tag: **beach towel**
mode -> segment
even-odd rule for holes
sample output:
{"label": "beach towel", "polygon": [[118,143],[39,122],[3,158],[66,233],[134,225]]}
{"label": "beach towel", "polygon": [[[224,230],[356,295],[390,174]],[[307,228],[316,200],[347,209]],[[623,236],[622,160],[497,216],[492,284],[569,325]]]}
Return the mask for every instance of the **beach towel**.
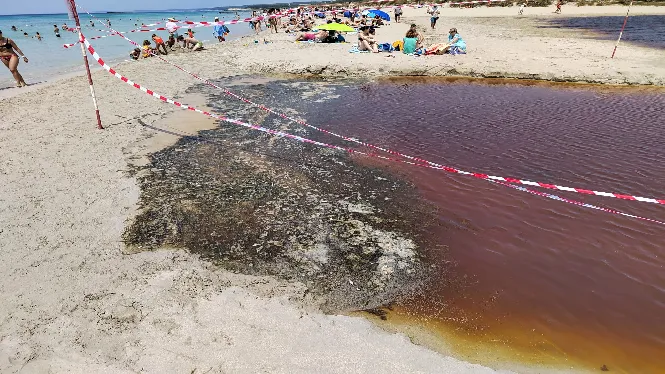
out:
{"label": "beach towel", "polygon": [[357,46],[355,46],[349,50],[349,53],[369,53],[369,51],[360,51]]}
{"label": "beach towel", "polygon": [[395,51],[399,51],[404,49],[404,42],[402,41],[395,41],[392,45]]}
{"label": "beach towel", "polygon": [[451,46],[448,51],[447,53],[452,55],[465,54],[466,54],[466,51],[457,46]]}

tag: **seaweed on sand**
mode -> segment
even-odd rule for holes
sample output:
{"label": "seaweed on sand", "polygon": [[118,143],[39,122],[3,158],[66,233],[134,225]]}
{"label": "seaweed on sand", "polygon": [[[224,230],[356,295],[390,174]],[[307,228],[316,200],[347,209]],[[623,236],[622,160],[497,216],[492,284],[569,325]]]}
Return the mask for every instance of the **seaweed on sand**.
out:
{"label": "seaweed on sand", "polygon": [[[359,165],[346,154],[264,134],[246,129],[221,124],[219,128],[202,132],[199,137],[182,138],[177,144],[152,155],[149,173],[140,180],[141,194],[139,214],[126,230],[124,237],[126,244],[135,248],[150,249],[165,246],[184,248],[210,259],[225,268],[249,274],[267,274],[305,283],[311,291],[325,297],[324,309],[331,311],[372,308],[417,291],[427,275],[422,253],[428,245],[426,235],[429,225],[437,223],[432,208],[420,201],[412,185],[391,175],[380,169]],[[259,86],[246,86],[239,89],[244,95],[271,106],[270,97],[275,98],[281,108],[288,104],[294,112],[308,112],[308,103],[298,98],[312,92],[333,94],[336,87],[319,83],[279,81]],[[273,128],[314,137],[320,134],[309,134],[301,127],[227,99],[199,86],[193,89],[207,94],[215,111]]]}

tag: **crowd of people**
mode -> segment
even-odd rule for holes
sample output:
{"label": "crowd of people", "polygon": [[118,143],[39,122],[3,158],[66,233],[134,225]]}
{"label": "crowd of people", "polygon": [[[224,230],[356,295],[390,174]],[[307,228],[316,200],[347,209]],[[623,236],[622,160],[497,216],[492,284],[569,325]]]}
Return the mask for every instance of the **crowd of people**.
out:
{"label": "crowd of people", "polygon": [[[391,43],[379,43],[376,30],[387,23],[391,18],[360,9],[352,4],[349,10],[342,11],[331,8],[299,8],[287,14],[285,10],[274,8],[252,13],[254,19],[248,25],[258,33],[264,29],[270,29],[272,33],[286,32],[296,34],[295,41],[330,43],[346,42],[345,33],[354,29],[358,36],[357,51],[374,52],[399,50],[406,54],[423,55],[448,53],[453,54],[466,54],[466,44],[455,28],[449,30],[447,43],[432,44],[427,48],[424,44],[424,38],[413,23],[402,40]],[[182,51],[200,51],[205,49],[203,42],[195,38],[195,33],[191,28],[181,34],[183,28],[175,18],[169,18],[165,25],[168,35],[166,40],[154,33],[150,40],[144,40],[140,48],[136,48],[129,53],[130,59],[137,60],[157,55],[167,55],[171,52]],[[0,30],[0,59],[12,74],[19,88],[27,85],[17,69],[21,60],[28,64],[28,60],[15,41],[4,36]],[[230,31],[226,25],[217,24],[213,26],[213,36],[220,42],[224,42]],[[434,30],[440,15],[440,8],[435,5],[427,8],[427,12],[430,16],[430,27]],[[53,33],[56,38],[61,38],[61,31],[76,31],[65,23],[61,26],[53,25]],[[337,31],[330,28],[319,29],[321,20],[328,25],[347,25],[349,30]],[[403,9],[397,5],[393,10],[394,22],[402,21]],[[23,36],[30,37],[29,33],[12,26],[11,31],[18,33],[23,32]],[[44,37],[37,31],[32,37],[41,41]],[[95,22],[91,20],[88,27],[95,27]],[[236,13],[236,20],[241,17]],[[110,26],[110,19],[105,22]],[[219,22],[217,16],[214,21]]]}

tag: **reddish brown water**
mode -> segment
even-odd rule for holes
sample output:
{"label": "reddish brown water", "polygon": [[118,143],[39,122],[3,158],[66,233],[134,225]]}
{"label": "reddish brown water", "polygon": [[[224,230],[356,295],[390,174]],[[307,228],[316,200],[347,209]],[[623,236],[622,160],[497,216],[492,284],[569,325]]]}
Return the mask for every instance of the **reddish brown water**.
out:
{"label": "reddish brown water", "polygon": [[[450,250],[434,256],[440,261],[454,261],[452,273],[442,274],[424,297],[401,304],[391,315],[397,320],[419,323],[454,339],[452,349],[465,357],[484,363],[492,361],[478,352],[491,352],[502,358],[557,365],[573,363],[597,370],[604,364],[613,372],[640,373],[665,373],[665,227],[542,198],[483,181],[422,168],[390,165],[392,169],[413,180],[425,198],[440,207],[441,230],[435,234]],[[468,170],[597,190],[665,198],[665,94],[657,92],[599,92],[591,88],[554,88],[443,82],[410,84],[395,82],[345,88],[339,101],[325,103],[325,111],[336,115],[317,117],[317,123],[340,132],[434,161]],[[583,196],[563,192],[559,195],[665,221],[665,206],[598,197]]]}

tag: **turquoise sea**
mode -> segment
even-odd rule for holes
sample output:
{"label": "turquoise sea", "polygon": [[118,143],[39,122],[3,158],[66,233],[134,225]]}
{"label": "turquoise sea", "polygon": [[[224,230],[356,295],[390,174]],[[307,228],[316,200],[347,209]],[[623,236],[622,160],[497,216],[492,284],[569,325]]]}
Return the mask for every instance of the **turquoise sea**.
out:
{"label": "turquoise sea", "polygon": [[[55,23],[60,29],[64,22],[71,27],[74,23],[66,14],[34,15],[0,15],[0,29],[5,37],[13,39],[30,60],[28,64],[20,63],[19,70],[29,84],[41,82],[59,76],[83,71],[82,59],[80,47],[66,49],[61,45],[76,42],[78,38],[77,34],[60,30],[61,37],[57,38],[52,30]],[[115,13],[95,13],[94,16],[106,20],[110,20],[114,29],[124,32],[135,29],[143,23],[147,24],[162,23],[149,29],[163,27],[166,19],[170,16],[180,20],[201,21],[213,21],[215,17],[228,21],[236,18],[236,12],[200,11],[193,10],[177,12],[137,12]],[[123,61],[133,47],[126,41],[118,36],[97,39],[93,43],[100,54],[108,61],[112,63]],[[107,34],[108,29],[83,12],[80,17],[84,32],[88,38]],[[14,86],[14,81],[8,69],[0,65],[0,89]],[[247,34],[251,31],[247,23],[228,26],[231,32],[229,37],[233,39]],[[211,27],[195,28],[197,39],[217,43],[213,38]],[[127,36],[138,42],[150,38],[152,33],[132,33]],[[240,18],[246,18],[252,15],[250,11],[239,11]],[[169,34],[164,31],[154,32],[164,38]],[[37,40],[34,36],[38,31],[43,37],[42,41]],[[11,26],[16,26],[18,31],[12,31]],[[90,20],[94,21],[95,27],[90,26]],[[26,31],[28,36],[23,36]]]}

